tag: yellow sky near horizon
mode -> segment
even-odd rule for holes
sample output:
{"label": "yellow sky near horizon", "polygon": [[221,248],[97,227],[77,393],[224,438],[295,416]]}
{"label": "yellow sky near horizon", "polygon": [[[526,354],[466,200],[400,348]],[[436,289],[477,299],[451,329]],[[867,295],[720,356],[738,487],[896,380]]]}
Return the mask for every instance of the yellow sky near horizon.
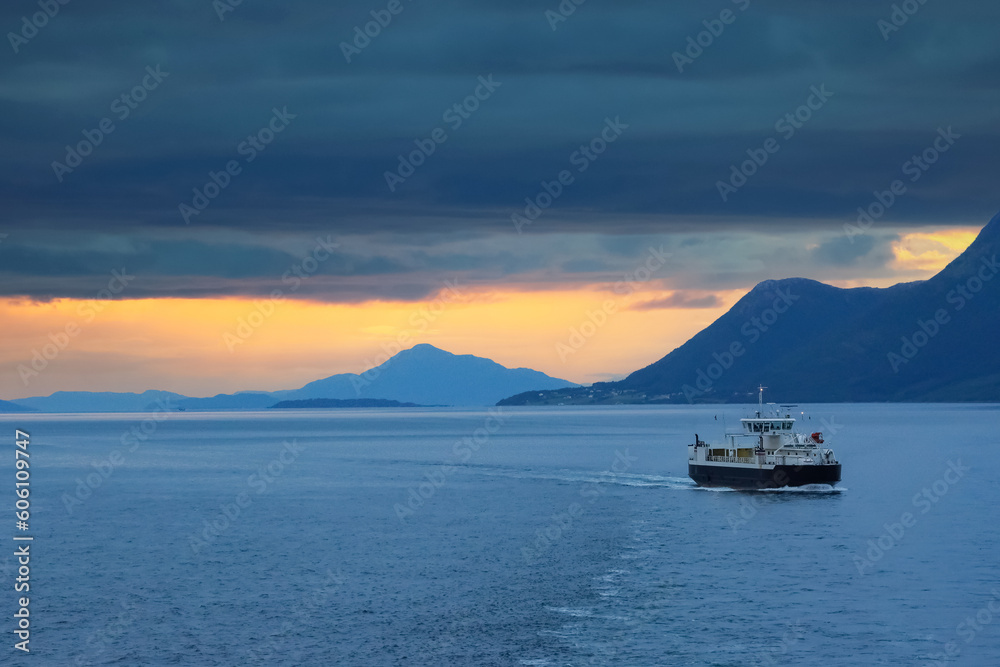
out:
{"label": "yellow sky near horizon", "polygon": [[[582,384],[619,377],[654,362],[721,316],[753,286],[720,292],[685,292],[686,297],[714,296],[720,305],[710,308],[632,308],[673,294],[647,284],[633,294],[619,295],[602,285],[576,288],[558,287],[546,290],[466,289],[457,300],[446,292],[423,302],[377,302],[334,304],[295,299],[262,306],[262,299],[226,298],[183,299],[169,298],[97,302],[69,299],[40,303],[22,299],[0,300],[0,324],[6,332],[0,344],[0,398],[10,400],[62,390],[113,391],[169,390],[197,396],[238,391],[290,389],[336,373],[362,373],[399,349],[426,342],[454,353],[487,357],[507,367],[527,367]],[[893,246],[894,266],[898,274],[932,276],[968,246],[979,230],[970,228],[905,234]],[[881,279],[860,284],[885,286]]]}
{"label": "yellow sky near horizon", "polygon": [[553,291],[465,291],[462,301],[447,301],[447,292],[424,302],[373,302],[361,304],[332,304],[293,299],[271,304],[259,299],[145,299],[101,302],[102,312],[94,313],[91,302],[65,299],[42,303],[19,300],[0,301],[0,323],[7,331],[0,354],[4,368],[0,397],[9,400],[61,390],[136,391],[153,388],[194,395],[292,388],[337,373],[360,373],[385,360],[387,354],[425,342],[455,353],[486,357],[509,367],[528,367],[572,381],[592,382],[651,363],[723,314],[744,292],[720,293],[724,305],[708,309],[630,310],[629,306],[649,300],[650,292],[622,296],[601,288]]}
{"label": "yellow sky near horizon", "polygon": [[893,246],[895,257],[895,268],[902,270],[915,270],[926,271],[932,275],[937,273],[962,252],[973,242],[981,230],[977,228],[961,228],[930,232],[920,232],[904,234]]}
{"label": "yellow sky near horizon", "polygon": [[877,279],[864,278],[848,280],[834,280],[829,283],[842,288],[865,287],[888,287],[901,282],[926,279],[938,273],[951,261],[964,251],[975,240],[982,228],[978,227],[966,227],[924,232],[902,233],[900,238],[891,244],[893,258],[889,266],[893,271],[892,275]]}

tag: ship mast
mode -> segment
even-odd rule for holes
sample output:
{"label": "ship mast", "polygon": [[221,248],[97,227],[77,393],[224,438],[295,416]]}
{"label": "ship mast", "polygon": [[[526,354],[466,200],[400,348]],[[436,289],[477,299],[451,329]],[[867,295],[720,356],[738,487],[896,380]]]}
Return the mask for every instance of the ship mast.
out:
{"label": "ship mast", "polygon": [[757,418],[761,417],[763,409],[763,389],[767,389],[760,384],[758,388],[759,390],[759,409],[757,413]]}

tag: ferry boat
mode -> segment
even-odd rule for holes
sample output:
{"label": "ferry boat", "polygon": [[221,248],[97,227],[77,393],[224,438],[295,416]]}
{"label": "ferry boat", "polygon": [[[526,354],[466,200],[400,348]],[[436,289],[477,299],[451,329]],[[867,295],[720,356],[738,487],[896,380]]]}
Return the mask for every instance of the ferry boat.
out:
{"label": "ferry boat", "polygon": [[831,449],[825,448],[822,433],[803,434],[795,431],[795,419],[788,413],[784,414],[775,406],[773,415],[766,415],[763,400],[764,387],[760,386],[758,409],[755,416],[741,419],[741,429],[736,432],[727,432],[725,445],[708,444],[695,436],[695,444],[688,445],[689,463],[689,475],[699,486],[750,489],[793,487],[817,484],[834,485],[841,481],[841,466]]}

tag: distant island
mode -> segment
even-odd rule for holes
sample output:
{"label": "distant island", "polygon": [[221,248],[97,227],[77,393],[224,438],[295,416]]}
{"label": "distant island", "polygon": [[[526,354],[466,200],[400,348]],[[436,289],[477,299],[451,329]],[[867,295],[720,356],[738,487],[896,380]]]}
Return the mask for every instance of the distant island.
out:
{"label": "distant island", "polygon": [[314,399],[294,400],[282,401],[269,407],[272,409],[298,409],[321,408],[392,408],[429,407],[413,403],[382,399],[335,399],[318,398]]}
{"label": "distant island", "polygon": [[[466,354],[454,354],[427,344],[418,344],[400,351],[379,365],[360,374],[342,373],[311,382],[297,389],[270,391],[244,391],[207,397],[191,397],[168,391],[150,390],[140,393],[61,391],[52,394],[0,402],[0,413],[19,412],[71,413],[80,412],[207,411],[262,410],[273,408],[397,407],[444,406],[469,407],[493,405],[506,397],[530,390],[540,391],[577,386],[572,382],[526,368],[507,368],[489,359]],[[315,400],[327,401],[323,404],[308,402]]]}

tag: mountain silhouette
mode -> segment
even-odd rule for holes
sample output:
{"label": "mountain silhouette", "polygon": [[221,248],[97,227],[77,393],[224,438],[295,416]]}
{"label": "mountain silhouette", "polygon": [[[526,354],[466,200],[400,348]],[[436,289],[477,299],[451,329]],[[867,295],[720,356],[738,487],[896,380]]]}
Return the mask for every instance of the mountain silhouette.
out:
{"label": "mountain silhouette", "polygon": [[771,400],[813,402],[950,401],[1000,401],[1000,349],[996,344],[1000,323],[1000,213],[987,224],[969,247],[930,280],[898,284],[888,288],[839,288],[803,278],[764,281],[753,288],[724,315],[667,356],[617,382],[598,383],[588,388],[516,395],[502,401],[502,405],[568,403],[743,402],[749,399],[760,382],[768,387]]}
{"label": "mountain silhouette", "polygon": [[309,383],[299,389],[268,392],[242,392],[203,398],[193,398],[170,392],[152,390],[141,393],[87,392],[57,392],[49,396],[18,399],[14,402],[0,402],[0,412],[35,410],[43,412],[118,412],[196,410],[256,410],[269,408],[282,401],[304,401],[312,399],[377,399],[417,405],[488,406],[514,393],[578,386],[568,381],[554,378],[540,372],[524,368],[510,369],[488,359],[469,355],[456,355],[427,344],[418,344],[395,355],[382,364],[361,374],[338,374]]}

